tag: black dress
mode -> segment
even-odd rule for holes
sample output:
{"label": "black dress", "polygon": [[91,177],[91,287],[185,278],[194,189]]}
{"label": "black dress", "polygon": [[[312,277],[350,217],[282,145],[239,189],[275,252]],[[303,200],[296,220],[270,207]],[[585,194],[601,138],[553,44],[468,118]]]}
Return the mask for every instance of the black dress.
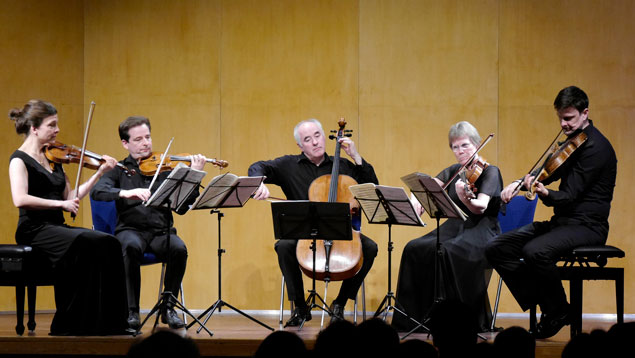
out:
{"label": "black dress", "polygon": [[[467,222],[460,219],[447,219],[440,227],[441,256],[440,260],[440,297],[446,300],[460,301],[470,306],[477,318],[481,331],[488,329],[491,321],[491,311],[487,293],[487,289],[491,275],[491,270],[484,255],[485,246],[491,239],[501,232],[497,217],[501,205],[500,194],[502,187],[502,179],[498,167],[488,166],[475,183],[479,193],[490,195],[489,204],[484,214],[476,215],[470,212],[458,198],[454,185],[458,178],[448,185],[448,195],[468,216]],[[434,301],[434,291],[435,277],[434,272],[437,230],[436,229],[426,235],[411,241],[405,246],[401,260],[396,295],[396,299],[409,316],[422,323],[426,317]],[[414,328],[415,324],[408,320],[402,314],[394,313],[392,324],[398,331],[408,331]],[[437,178],[446,183],[461,166],[456,164],[440,172]]]}
{"label": "black dress", "polygon": [[[123,264],[120,244],[113,236],[96,231],[64,225],[64,217],[61,209],[41,210],[19,209],[20,215],[15,237],[17,243],[32,246],[35,253],[46,258],[53,269],[56,310],[51,326],[51,335],[101,335],[124,334],[127,327],[127,310]],[[62,200],[65,187],[65,176],[61,165],[55,164],[51,174],[26,152],[16,150],[11,156],[11,160],[17,158],[23,161],[28,173],[28,195],[54,200]]]}

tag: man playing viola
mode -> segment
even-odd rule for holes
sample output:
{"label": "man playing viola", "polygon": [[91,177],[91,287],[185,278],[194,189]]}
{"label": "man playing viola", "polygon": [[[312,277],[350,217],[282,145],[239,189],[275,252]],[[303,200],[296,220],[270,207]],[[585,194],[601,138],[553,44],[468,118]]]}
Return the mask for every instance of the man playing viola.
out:
{"label": "man playing viola", "polygon": [[[132,172],[137,172],[132,175],[119,171],[111,171],[104,175],[91,191],[91,199],[101,201],[116,201],[118,217],[115,234],[122,247],[125,269],[129,313],[128,321],[129,327],[136,330],[140,327],[139,308],[140,286],[140,263],[145,251],[153,252],[161,261],[167,262],[164,289],[177,297],[186,268],[187,254],[186,244],[177,236],[174,226],[172,214],[169,209],[143,206],[142,203],[150,198],[152,193],[149,187],[153,177],[141,175],[139,164],[142,159],[147,158],[152,154],[152,142],[149,118],[134,116],[126,119],[119,126],[119,134],[123,147],[129,152],[129,156],[120,162]],[[169,302],[167,308],[161,313],[162,323],[167,323],[171,329],[181,328],[185,325],[173,308],[175,302]],[[206,158],[199,154],[191,157],[191,168],[202,170],[206,162]],[[154,185],[154,190],[166,179],[170,172],[161,172]],[[189,200],[189,204],[193,203],[199,192],[195,190]],[[189,205],[181,205],[184,209],[175,212],[181,215],[187,211]],[[169,230],[169,249],[167,236]]]}
{"label": "man playing viola", "polygon": [[[309,188],[313,180],[323,175],[331,174],[334,159],[325,153],[325,136],[321,123],[314,118],[298,123],[294,129],[295,140],[302,153],[298,155],[288,155],[267,161],[258,161],[250,166],[248,172],[249,176],[266,176],[265,183],[279,185],[289,200],[307,200]],[[278,255],[279,264],[287,286],[289,300],[295,302],[295,311],[285,326],[297,326],[312,319],[309,308],[304,299],[303,279],[296,254],[297,241],[287,240],[280,240],[275,243],[275,249]],[[363,260],[362,267],[356,275],[343,281],[338,295],[331,305],[332,316],[331,321],[343,318],[345,304],[349,298],[354,299],[377,254],[377,244],[362,234],[361,239]],[[339,141],[347,154],[352,158],[354,162],[340,157],[340,174],[351,176],[359,183],[379,183],[373,167],[360,156],[351,138],[343,137]],[[271,196],[267,187],[263,182],[254,195],[254,199],[262,200]]]}
{"label": "man playing viola", "polygon": [[[535,222],[501,235],[492,240],[486,249],[486,257],[503,279],[523,310],[527,310],[535,304],[539,304],[542,314],[541,319],[533,333],[536,338],[548,338],[553,336],[564,326],[570,323],[569,305],[556,266],[557,259],[577,246],[602,245],[606,242],[609,228],[608,219],[616,178],[617,160],[611,144],[593,124],[589,117],[589,101],[585,92],[573,85],[560,91],[554,102],[560,126],[569,139],[583,133],[587,136],[586,141],[579,147],[546,179],[541,182],[535,182],[535,190],[543,204],[554,207],[554,214],[549,221]],[[517,180],[502,190],[501,197],[505,202],[510,202],[522,180]],[[527,174],[521,183],[524,189],[530,188],[535,176]],[[558,190],[547,189],[545,185],[560,180]]]}

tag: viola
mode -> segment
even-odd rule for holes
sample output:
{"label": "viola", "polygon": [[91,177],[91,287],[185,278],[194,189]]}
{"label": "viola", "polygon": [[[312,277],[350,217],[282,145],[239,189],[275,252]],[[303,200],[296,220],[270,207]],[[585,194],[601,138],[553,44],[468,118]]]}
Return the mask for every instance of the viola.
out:
{"label": "viola", "polygon": [[575,151],[578,148],[587,140],[587,135],[583,132],[581,132],[576,135],[569,138],[562,143],[552,143],[547,151],[544,162],[534,170],[530,171],[530,176],[534,177],[533,181],[524,196],[529,200],[533,200],[535,197],[535,191],[536,181],[542,181],[550,177]]}
{"label": "viola", "polygon": [[[319,280],[344,280],[354,276],[361,268],[363,260],[360,232],[353,228],[351,241],[339,240],[335,242],[331,240],[321,240],[316,242],[315,278]],[[310,201],[346,202],[350,204],[353,215],[361,215],[358,204],[348,187],[357,183],[352,177],[339,174],[340,154],[341,143],[338,141],[345,136],[351,136],[350,130],[345,130],[346,121],[342,117],[338,123],[339,129],[336,136],[330,134],[329,139],[336,139],[336,146],[331,174],[318,177],[310,184],[308,196]],[[310,247],[313,240],[299,240],[296,249],[296,256],[299,262],[301,270],[309,277],[313,277],[313,253]]]}
{"label": "viola", "polygon": [[[157,152],[153,152],[150,156],[140,161],[139,166],[141,174],[148,176],[153,176],[159,168],[159,172],[172,171],[180,162],[191,163],[191,154],[187,153],[183,153],[174,155],[170,155],[161,163],[163,153]],[[206,159],[206,162],[217,166],[221,168],[226,168],[229,164],[226,160]]]}
{"label": "viola", "polygon": [[484,170],[490,165],[485,159],[479,156],[466,166],[462,172],[461,179],[466,183],[465,188],[467,197],[472,199],[476,198],[476,193],[478,192],[478,188],[474,185]]}
{"label": "viola", "polygon": [[[82,149],[72,145],[67,145],[57,141],[55,141],[47,146],[45,149],[45,155],[49,161],[62,164],[75,163],[80,164]],[[105,161],[102,155],[86,150],[84,150],[83,166],[90,169],[97,170]],[[135,170],[130,170],[119,162],[116,166],[123,170],[125,174],[129,176],[135,174]]]}

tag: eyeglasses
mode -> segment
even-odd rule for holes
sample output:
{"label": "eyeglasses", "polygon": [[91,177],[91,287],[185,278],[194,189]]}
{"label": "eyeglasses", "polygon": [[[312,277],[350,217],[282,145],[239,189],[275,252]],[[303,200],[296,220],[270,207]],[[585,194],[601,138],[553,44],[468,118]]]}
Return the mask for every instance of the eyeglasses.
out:
{"label": "eyeglasses", "polygon": [[463,150],[467,150],[474,145],[472,145],[472,143],[467,142],[469,143],[464,143],[459,146],[455,145],[454,145],[451,147],[452,151],[456,152],[462,149]]}

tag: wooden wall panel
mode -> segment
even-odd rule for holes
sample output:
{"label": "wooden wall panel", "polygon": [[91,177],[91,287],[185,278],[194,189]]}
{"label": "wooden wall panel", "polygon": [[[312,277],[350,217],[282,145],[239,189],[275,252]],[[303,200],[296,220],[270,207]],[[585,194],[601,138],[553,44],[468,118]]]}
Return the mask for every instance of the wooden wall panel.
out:
{"label": "wooden wall panel", "polygon": [[[504,177],[510,179],[523,176],[559,130],[557,118],[553,109],[553,101],[559,90],[569,85],[578,85],[588,94],[590,101],[590,118],[594,120],[594,125],[611,141],[618,158],[618,176],[609,221],[611,226],[608,243],[618,246],[627,252],[626,259],[616,260],[613,264],[625,267],[625,288],[626,312],[633,312],[635,283],[627,278],[633,276],[635,269],[629,255],[635,248],[629,234],[634,230],[633,220],[629,220],[630,199],[635,192],[625,181],[634,174],[633,152],[627,144],[635,133],[633,127],[628,124],[634,114],[635,86],[631,80],[635,74],[634,39],[635,27],[631,20],[635,5],[629,1],[603,2],[590,0],[586,1],[508,1],[500,2],[500,82],[499,125],[501,129],[500,161]],[[615,312],[614,287],[606,282],[586,282],[584,290],[584,313]],[[502,299],[502,312],[518,310],[518,306],[509,294]],[[539,204],[536,218],[546,220],[553,214],[551,209]]]}
{"label": "wooden wall panel", "polygon": [[[209,157],[220,157],[220,116],[219,75],[220,1],[152,1],[140,0],[136,1],[90,1],[85,12],[85,87],[84,97],[86,106],[92,101],[97,102],[90,140],[93,151],[110,154],[119,160],[128,155],[121,145],[117,130],[119,123],[132,114],[146,116],[151,120],[154,151],[163,152],[171,138],[175,137],[169,153],[202,153]],[[175,214],[175,227],[188,246],[189,259],[184,284],[188,307],[204,307],[211,298],[216,270],[211,264],[214,260],[216,223],[207,213],[198,211],[180,217]],[[143,268],[141,308],[150,308],[155,303],[160,269],[160,264]],[[208,164],[205,169],[212,175],[219,171]]]}
{"label": "wooden wall panel", "polygon": [[[497,1],[363,1],[360,10],[360,145],[367,160],[374,164],[382,185],[405,186],[399,178],[415,171],[435,175],[448,166],[457,162],[448,145],[448,130],[458,121],[467,120],[476,126],[483,138],[490,132],[497,132]],[[367,296],[372,307],[377,307],[386,292],[387,278],[387,226],[368,225],[369,235],[379,244],[380,252],[367,281],[372,289]],[[408,241],[427,233],[436,227],[436,222],[424,215],[425,228],[393,227],[394,246],[392,271],[393,291],[396,287],[401,252]],[[493,165],[497,165],[496,143],[494,139],[482,153]]]}
{"label": "wooden wall panel", "polygon": [[[24,1],[3,1],[0,13],[0,46],[3,50],[0,59],[0,94],[0,109],[3,134],[0,143],[2,154],[0,158],[0,184],[2,200],[0,206],[0,229],[3,234],[0,238],[1,244],[15,244],[14,235],[18,219],[18,210],[12,203],[8,174],[9,156],[23,143],[23,138],[17,135],[13,123],[8,120],[9,109],[16,107],[21,108],[28,100],[36,98],[51,102],[58,110],[60,133],[57,140],[74,143],[82,139],[83,96],[83,0],[67,1],[62,8],[56,3],[44,0],[26,0]],[[15,310],[15,289],[0,286],[0,311]],[[39,290],[37,305],[38,309],[54,309],[52,288],[46,287]],[[65,170],[74,186],[77,169],[76,165],[65,166]],[[81,225],[85,222],[82,215],[78,215],[75,225]]]}
{"label": "wooden wall panel", "polygon": [[[357,1],[229,1],[223,2],[221,89],[222,105],[222,150],[233,163],[231,171],[244,176],[252,162],[300,152],[293,137],[293,128],[299,121],[310,118],[319,118],[327,131],[334,127],[339,117],[344,116],[353,130],[357,130],[358,14]],[[228,259],[224,261],[225,291],[232,304],[253,309],[275,309],[279,305],[280,273],[274,248],[274,239],[270,203],[251,201],[242,209],[227,210],[226,233],[231,233],[227,241]],[[281,191],[276,186],[270,186],[275,196],[281,197]],[[330,286],[330,294],[337,292],[339,282]],[[334,144],[329,141],[326,152],[333,153]]]}
{"label": "wooden wall panel", "polygon": [[[67,0],[62,7],[48,1],[4,1],[0,42],[6,50],[2,58],[2,107],[5,111],[34,97],[49,99],[60,109],[62,140],[79,143],[90,100],[97,103],[88,145],[91,150],[121,158],[127,154],[121,146],[115,128],[128,115],[146,115],[152,120],[155,151],[163,151],[171,136],[176,137],[171,152],[201,153],[230,161],[229,171],[244,176],[251,162],[299,152],[291,133],[296,122],[313,117],[320,119],[328,131],[341,115],[347,119],[360,153],[374,166],[382,185],[403,186],[399,178],[415,170],[434,174],[455,160],[447,145],[447,131],[452,124],[465,119],[475,124],[484,138],[491,131],[497,135],[482,154],[501,169],[506,183],[524,174],[558,130],[551,104],[558,90],[573,83],[585,89],[591,98],[591,117],[616,148],[619,163],[609,242],[626,249],[628,258],[615,263],[626,267],[626,313],[633,313],[633,265],[628,255],[634,248],[627,235],[634,229],[627,200],[633,193],[625,179],[633,175],[633,152],[627,148],[634,131],[627,121],[635,114],[633,76],[635,29],[630,18],[635,6],[629,0],[599,1],[511,1],[489,0],[465,1],[366,0],[326,1],[292,0],[85,1]],[[280,278],[275,251],[269,203],[250,201],[244,209],[223,210],[223,299],[242,309],[277,309]],[[185,284],[188,308],[202,309],[217,300],[217,217],[201,210],[176,218],[176,226],[190,248]],[[364,230],[381,248],[367,282],[368,310],[375,309],[386,292],[387,227],[364,224]],[[598,282],[585,284],[585,313],[614,313],[612,286]],[[393,227],[393,290],[402,249],[408,241],[431,230],[435,223],[426,217],[427,229]],[[143,268],[142,307],[150,307],[156,298],[158,267]],[[1,242],[12,242],[18,212],[7,199],[0,209],[5,235]],[[22,141],[7,126],[4,164],[7,168],[9,155]],[[504,294],[501,312],[520,312],[512,297]],[[90,210],[85,202],[75,225],[90,226]],[[12,291],[0,298],[0,309],[13,310]],[[52,296],[40,295],[40,308],[53,308]],[[536,218],[547,219],[552,212],[540,204]],[[7,175],[0,177],[6,198],[10,198]],[[220,171],[208,165],[205,184]],[[271,187],[274,196],[283,195],[277,187]],[[331,286],[329,303],[339,284]],[[70,165],[69,177],[77,168]]]}

